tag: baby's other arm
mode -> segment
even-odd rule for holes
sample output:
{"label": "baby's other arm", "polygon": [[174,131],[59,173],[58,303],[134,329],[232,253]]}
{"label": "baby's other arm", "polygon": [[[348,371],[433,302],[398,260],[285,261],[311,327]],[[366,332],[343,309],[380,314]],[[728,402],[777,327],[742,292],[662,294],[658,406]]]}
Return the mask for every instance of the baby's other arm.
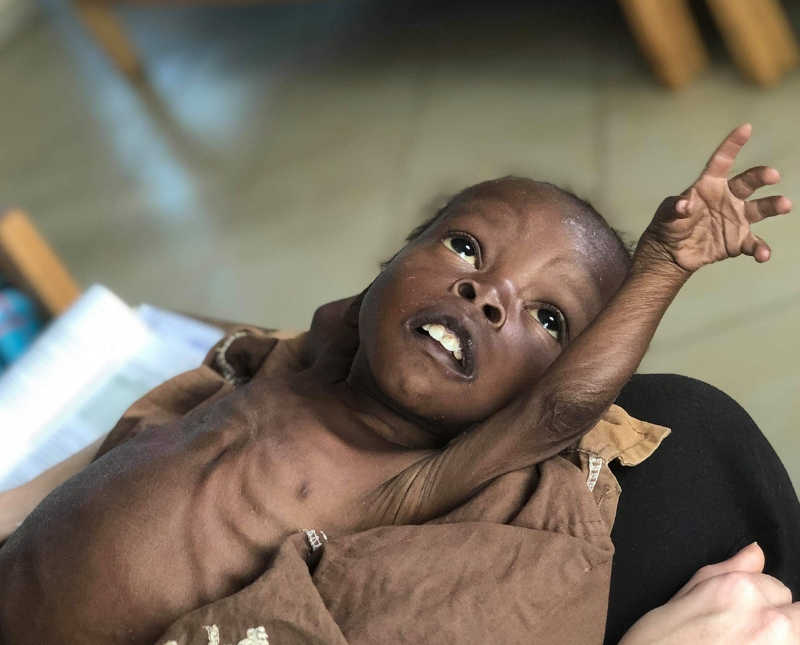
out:
{"label": "baby's other arm", "polygon": [[750,231],[750,225],[767,217],[789,212],[792,203],[783,196],[744,201],[758,188],[779,181],[778,171],[765,167],[752,168],[729,180],[727,176],[739,151],[751,134],[751,127],[747,123],[734,130],[715,151],[697,181],[679,196],[665,199],[638,243],[631,270],[622,286],[599,316],[564,350],[533,389],[469,431],[454,439],[445,450],[420,465],[415,478],[421,489],[408,497],[412,506],[401,513],[407,520],[419,521],[438,516],[462,502],[494,477],[542,461],[568,447],[599,420],[638,366],[666,309],[693,272],[707,264],[742,254],[750,255],[760,262],[769,260],[769,246]]}

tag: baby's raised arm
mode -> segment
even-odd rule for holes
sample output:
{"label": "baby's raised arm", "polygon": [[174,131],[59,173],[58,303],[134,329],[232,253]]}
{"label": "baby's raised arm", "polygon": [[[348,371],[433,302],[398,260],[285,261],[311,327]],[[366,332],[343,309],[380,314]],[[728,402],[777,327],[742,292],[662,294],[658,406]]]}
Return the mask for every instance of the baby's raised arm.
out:
{"label": "baby's raised arm", "polygon": [[750,225],[770,216],[789,212],[792,204],[786,197],[770,197],[746,201],[756,189],[779,181],[778,171],[768,167],[755,167],[727,180],[736,156],[751,135],[751,125],[744,124],[730,133],[710,158],[698,180],[679,196],[665,199],[639,241],[628,277],[607,306],[573,343],[567,347],[533,389],[473,429],[456,438],[444,451],[422,462],[409,485],[418,490],[409,490],[395,522],[418,522],[435,517],[458,505],[490,480],[502,474],[541,461],[560,452],[593,427],[636,370],[665,311],[687,279],[702,266],[742,254],[753,256],[759,263],[769,260],[770,247],[750,230]]}

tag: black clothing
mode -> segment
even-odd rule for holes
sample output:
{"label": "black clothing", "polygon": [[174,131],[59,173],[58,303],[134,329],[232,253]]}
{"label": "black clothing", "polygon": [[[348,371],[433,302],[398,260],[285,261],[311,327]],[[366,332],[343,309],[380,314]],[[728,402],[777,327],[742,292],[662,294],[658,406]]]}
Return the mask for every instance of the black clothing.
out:
{"label": "black clothing", "polygon": [[631,469],[614,462],[611,467],[622,488],[612,539],[615,545],[605,643],[615,645],[634,622],[648,611],[667,602],[701,566],[725,560],[755,539],[763,549],[766,560],[765,572],[779,579],[798,597],[800,585],[800,503],[784,466],[753,420],[733,399],[714,387],[696,379],[670,374],[635,374],[615,402],[636,418],[672,428],[672,432],[651,457]]}

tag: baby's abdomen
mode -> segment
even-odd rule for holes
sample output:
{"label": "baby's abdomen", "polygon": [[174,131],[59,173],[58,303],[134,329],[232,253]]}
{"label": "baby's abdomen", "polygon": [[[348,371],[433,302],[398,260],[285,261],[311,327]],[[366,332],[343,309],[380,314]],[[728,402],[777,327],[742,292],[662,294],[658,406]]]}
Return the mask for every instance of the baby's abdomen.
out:
{"label": "baby's abdomen", "polygon": [[[239,589],[259,574],[275,548],[291,528],[248,501],[229,456],[231,438],[222,432],[194,438],[166,429],[149,431],[118,447],[51,494],[0,550],[0,608],[1,641],[21,645],[43,641],[78,643],[152,643],[169,624],[184,613]],[[229,472],[219,475],[225,463]]]}

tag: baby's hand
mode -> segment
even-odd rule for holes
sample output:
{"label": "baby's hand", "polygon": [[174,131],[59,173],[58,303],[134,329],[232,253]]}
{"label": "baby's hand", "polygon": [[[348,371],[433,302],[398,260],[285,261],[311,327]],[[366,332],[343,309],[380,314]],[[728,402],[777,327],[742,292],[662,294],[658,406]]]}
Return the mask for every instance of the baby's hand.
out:
{"label": "baby's hand", "polygon": [[712,155],[697,181],[679,196],[667,198],[658,209],[653,220],[641,238],[634,259],[634,267],[667,261],[689,274],[707,264],[742,254],[753,256],[757,262],[766,262],[771,256],[770,246],[751,231],[750,225],[772,216],[789,212],[792,206],[791,201],[783,196],[768,197],[746,201],[754,191],[764,186],[777,183],[780,179],[778,171],[773,168],[762,166],[751,168],[729,180],[727,177],[740,150],[750,137],[752,129],[751,124],[743,124],[731,132]]}

